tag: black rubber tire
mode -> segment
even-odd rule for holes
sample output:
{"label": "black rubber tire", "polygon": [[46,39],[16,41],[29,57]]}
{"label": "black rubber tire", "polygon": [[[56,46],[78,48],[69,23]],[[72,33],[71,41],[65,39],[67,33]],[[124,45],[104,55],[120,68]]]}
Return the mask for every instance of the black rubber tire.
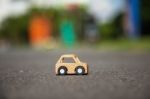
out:
{"label": "black rubber tire", "polygon": [[[84,75],[85,74],[85,70],[83,66],[80,66],[76,67],[75,71],[77,75]],[[77,71],[79,70],[77,69],[82,69],[82,72],[81,73]]]}
{"label": "black rubber tire", "polygon": [[[58,71],[58,75],[66,75],[67,73],[67,68],[64,66],[60,66],[62,67],[59,67]],[[61,73],[60,70],[63,69],[64,71],[64,73]]]}

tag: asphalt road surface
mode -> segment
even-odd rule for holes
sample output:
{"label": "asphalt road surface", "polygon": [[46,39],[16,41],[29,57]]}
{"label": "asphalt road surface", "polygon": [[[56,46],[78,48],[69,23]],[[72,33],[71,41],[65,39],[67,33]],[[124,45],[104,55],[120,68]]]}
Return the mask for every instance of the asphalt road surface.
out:
{"label": "asphalt road surface", "polygon": [[[0,52],[0,99],[150,99],[150,53],[146,53],[116,52],[99,52],[95,50],[72,50],[68,51],[68,50],[43,51],[23,50],[12,50],[10,51]],[[66,53],[74,53],[78,55],[81,61],[87,62],[89,65],[89,75],[79,76],[74,75],[66,76],[56,76],[54,71],[56,62],[61,55]]]}

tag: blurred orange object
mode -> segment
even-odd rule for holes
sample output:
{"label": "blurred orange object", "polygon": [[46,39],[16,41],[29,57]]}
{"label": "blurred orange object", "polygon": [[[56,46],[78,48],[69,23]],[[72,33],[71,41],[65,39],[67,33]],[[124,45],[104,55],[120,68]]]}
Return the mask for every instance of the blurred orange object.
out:
{"label": "blurred orange object", "polygon": [[29,34],[30,44],[35,47],[41,46],[49,41],[51,35],[52,29],[52,24],[50,24],[49,20],[44,16],[40,15],[42,16],[33,16],[33,17],[30,22],[29,27]]}

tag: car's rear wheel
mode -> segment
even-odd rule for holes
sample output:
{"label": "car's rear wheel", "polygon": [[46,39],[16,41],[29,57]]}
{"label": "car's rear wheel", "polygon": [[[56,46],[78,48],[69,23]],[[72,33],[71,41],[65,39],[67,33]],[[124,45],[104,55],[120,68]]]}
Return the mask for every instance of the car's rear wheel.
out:
{"label": "car's rear wheel", "polygon": [[75,70],[76,74],[81,75],[85,74],[85,70],[84,67],[80,66],[78,66]]}
{"label": "car's rear wheel", "polygon": [[58,70],[58,74],[61,75],[66,75],[67,73],[67,68],[63,66],[61,66]]}

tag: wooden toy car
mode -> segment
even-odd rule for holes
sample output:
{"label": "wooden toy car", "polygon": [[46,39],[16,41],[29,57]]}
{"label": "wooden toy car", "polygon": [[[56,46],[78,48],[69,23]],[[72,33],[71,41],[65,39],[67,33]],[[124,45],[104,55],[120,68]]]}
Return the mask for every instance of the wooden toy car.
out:
{"label": "wooden toy car", "polygon": [[[73,54],[69,54],[67,55],[62,55],[56,64],[55,71],[57,75],[61,75],[72,74],[83,75],[88,74],[88,67],[87,63],[85,63],[81,62],[77,56]],[[69,60],[67,61],[72,60],[72,62],[67,62],[66,63],[67,58]]]}

